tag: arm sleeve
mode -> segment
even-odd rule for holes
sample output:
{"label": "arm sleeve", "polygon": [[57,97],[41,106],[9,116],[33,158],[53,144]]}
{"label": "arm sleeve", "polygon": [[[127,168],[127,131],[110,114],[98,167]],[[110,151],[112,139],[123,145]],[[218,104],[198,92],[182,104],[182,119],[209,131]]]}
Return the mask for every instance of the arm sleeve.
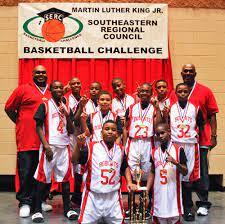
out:
{"label": "arm sleeve", "polygon": [[116,121],[117,127],[117,131],[119,135],[120,133],[120,136],[123,132],[123,129],[121,120],[119,116],[118,115]]}
{"label": "arm sleeve", "polygon": [[87,163],[88,157],[88,147],[87,146],[85,147],[81,150],[80,151],[80,155],[79,164],[84,165]]}
{"label": "arm sleeve", "polygon": [[126,122],[129,118],[129,109],[128,107],[125,113],[125,116]]}
{"label": "arm sleeve", "polygon": [[199,129],[199,130],[203,130],[204,124],[205,126],[205,121],[203,115],[203,113],[201,109],[199,109],[198,112],[196,122]]}
{"label": "arm sleeve", "polygon": [[211,117],[211,115],[219,112],[218,106],[215,98],[211,90],[209,88],[208,91],[208,95],[206,105],[207,105],[207,109],[208,117]]}
{"label": "arm sleeve", "polygon": [[44,121],[46,116],[46,111],[44,103],[43,103],[41,104],[40,104],[34,116],[34,120],[36,121],[36,126],[43,126]]}
{"label": "arm sleeve", "polygon": [[93,134],[93,128],[91,123],[91,119],[90,115],[89,115],[86,122],[87,122],[87,126],[89,130],[90,134]]}
{"label": "arm sleeve", "polygon": [[125,152],[123,158],[123,159],[120,171],[121,175],[124,175],[125,173],[126,168],[128,167],[127,158],[125,154]]}
{"label": "arm sleeve", "polygon": [[179,160],[180,164],[182,164],[186,165],[187,159],[183,148],[180,148],[180,162]]}
{"label": "arm sleeve", "polygon": [[5,105],[5,110],[9,110],[12,111],[17,112],[17,111],[19,108],[21,104],[23,96],[23,87],[21,86],[17,88],[16,88],[10,96],[7,101]]}

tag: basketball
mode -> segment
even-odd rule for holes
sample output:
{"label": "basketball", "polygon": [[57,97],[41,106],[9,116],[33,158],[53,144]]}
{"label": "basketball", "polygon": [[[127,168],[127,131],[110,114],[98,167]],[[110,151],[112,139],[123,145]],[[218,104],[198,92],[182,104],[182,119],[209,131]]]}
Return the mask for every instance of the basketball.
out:
{"label": "basketball", "polygon": [[63,23],[58,20],[54,19],[53,19],[44,23],[42,27],[42,34],[45,39],[46,40],[50,42],[56,42],[63,38],[65,33],[65,27]]}

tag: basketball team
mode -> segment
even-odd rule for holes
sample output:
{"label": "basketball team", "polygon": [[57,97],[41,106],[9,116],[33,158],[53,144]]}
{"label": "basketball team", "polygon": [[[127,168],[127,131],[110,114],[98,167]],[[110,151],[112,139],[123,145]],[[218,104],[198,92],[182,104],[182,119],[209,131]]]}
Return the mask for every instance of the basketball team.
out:
{"label": "basketball team", "polygon": [[[123,206],[121,187],[129,192],[138,190],[135,175],[136,171],[140,167],[142,180],[140,185],[147,186],[149,202],[146,211],[146,220],[151,219],[154,224],[180,224],[183,219],[187,221],[195,221],[195,215],[191,193],[195,190],[200,200],[196,202],[197,215],[207,217],[211,204],[208,200],[209,181],[208,172],[208,152],[217,145],[217,126],[216,115],[219,110],[214,96],[211,90],[195,81],[197,72],[194,64],[185,64],[182,68],[181,75],[183,82],[176,85],[175,90],[168,91],[168,83],[164,80],[158,80],[151,84],[146,82],[139,85],[134,95],[127,95],[126,90],[126,83],[119,77],[113,78],[112,83],[114,99],[109,91],[103,90],[100,82],[96,81],[90,83],[89,94],[81,95],[82,84],[78,77],[73,77],[65,87],[59,80],[55,80],[48,87],[46,67],[39,65],[35,67],[32,74],[33,82],[17,87],[6,102],[5,111],[9,117],[16,125],[18,191],[15,196],[19,202],[19,216],[24,218],[32,215],[32,221],[36,223],[44,222],[43,212],[52,211],[52,206],[46,202],[50,184],[61,183],[64,216],[70,220],[78,220],[78,224],[97,223],[102,219],[106,223],[124,223],[130,216],[129,210]],[[74,178],[74,192],[70,198],[70,183]],[[75,211],[74,203],[80,208],[80,212]]]}

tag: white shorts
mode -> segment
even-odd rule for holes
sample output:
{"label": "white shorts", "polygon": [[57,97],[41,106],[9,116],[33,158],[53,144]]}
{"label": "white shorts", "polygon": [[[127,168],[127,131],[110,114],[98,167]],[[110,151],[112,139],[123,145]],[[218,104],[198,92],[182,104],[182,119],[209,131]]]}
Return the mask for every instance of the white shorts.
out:
{"label": "white shorts", "polygon": [[181,224],[180,219],[180,217],[178,216],[167,218],[155,217],[154,215],[153,220],[153,222],[151,223],[156,224]]}
{"label": "white shorts", "polygon": [[80,214],[78,221],[79,223],[84,224],[93,224],[98,223],[99,220],[103,218],[106,223],[109,224],[119,224],[123,223],[124,215],[122,204],[122,199],[120,191],[115,191],[108,193],[96,193],[85,189],[83,192],[82,197],[81,209]]}
{"label": "white shorts", "polygon": [[51,183],[51,175],[53,170],[54,172],[54,178],[56,182],[66,182],[70,180],[72,172],[71,157],[71,151],[69,146],[62,146],[50,145],[51,148],[53,152],[53,159],[49,162],[47,159],[44,151],[42,145],[41,145],[39,153],[39,162],[38,166],[34,175],[34,178],[40,182],[47,183]]}
{"label": "white shorts", "polygon": [[150,172],[151,165],[150,160],[152,148],[152,139],[150,138],[146,139],[128,139],[126,146],[125,152],[127,156],[128,164],[131,170],[131,174],[133,175],[136,169],[138,164],[138,160],[140,159],[140,167],[143,172],[142,180],[147,180],[149,172]]}
{"label": "white shorts", "polygon": [[184,148],[185,156],[186,154],[187,162],[188,174],[185,176],[183,176],[182,181],[189,182],[195,181],[199,179],[200,177],[200,158],[199,145],[196,143],[176,143],[179,145]]}

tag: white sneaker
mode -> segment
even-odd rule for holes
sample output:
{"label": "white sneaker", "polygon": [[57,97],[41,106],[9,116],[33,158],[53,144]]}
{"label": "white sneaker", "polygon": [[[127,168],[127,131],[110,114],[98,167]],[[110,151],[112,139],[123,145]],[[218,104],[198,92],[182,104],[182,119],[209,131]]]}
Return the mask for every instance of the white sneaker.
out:
{"label": "white sneaker", "polygon": [[36,223],[40,223],[44,222],[44,218],[42,214],[43,213],[38,212],[32,215],[32,222]]}
{"label": "white sneaker", "polygon": [[53,209],[52,205],[45,203],[47,202],[42,202],[41,207],[42,207],[42,211],[47,212],[54,210]]}
{"label": "white sneaker", "polygon": [[28,205],[22,205],[19,210],[19,216],[25,218],[25,217],[29,217],[30,215],[30,206]]}
{"label": "white sneaker", "polygon": [[208,209],[204,207],[199,207],[197,211],[197,215],[202,216],[207,216],[208,214]]}

